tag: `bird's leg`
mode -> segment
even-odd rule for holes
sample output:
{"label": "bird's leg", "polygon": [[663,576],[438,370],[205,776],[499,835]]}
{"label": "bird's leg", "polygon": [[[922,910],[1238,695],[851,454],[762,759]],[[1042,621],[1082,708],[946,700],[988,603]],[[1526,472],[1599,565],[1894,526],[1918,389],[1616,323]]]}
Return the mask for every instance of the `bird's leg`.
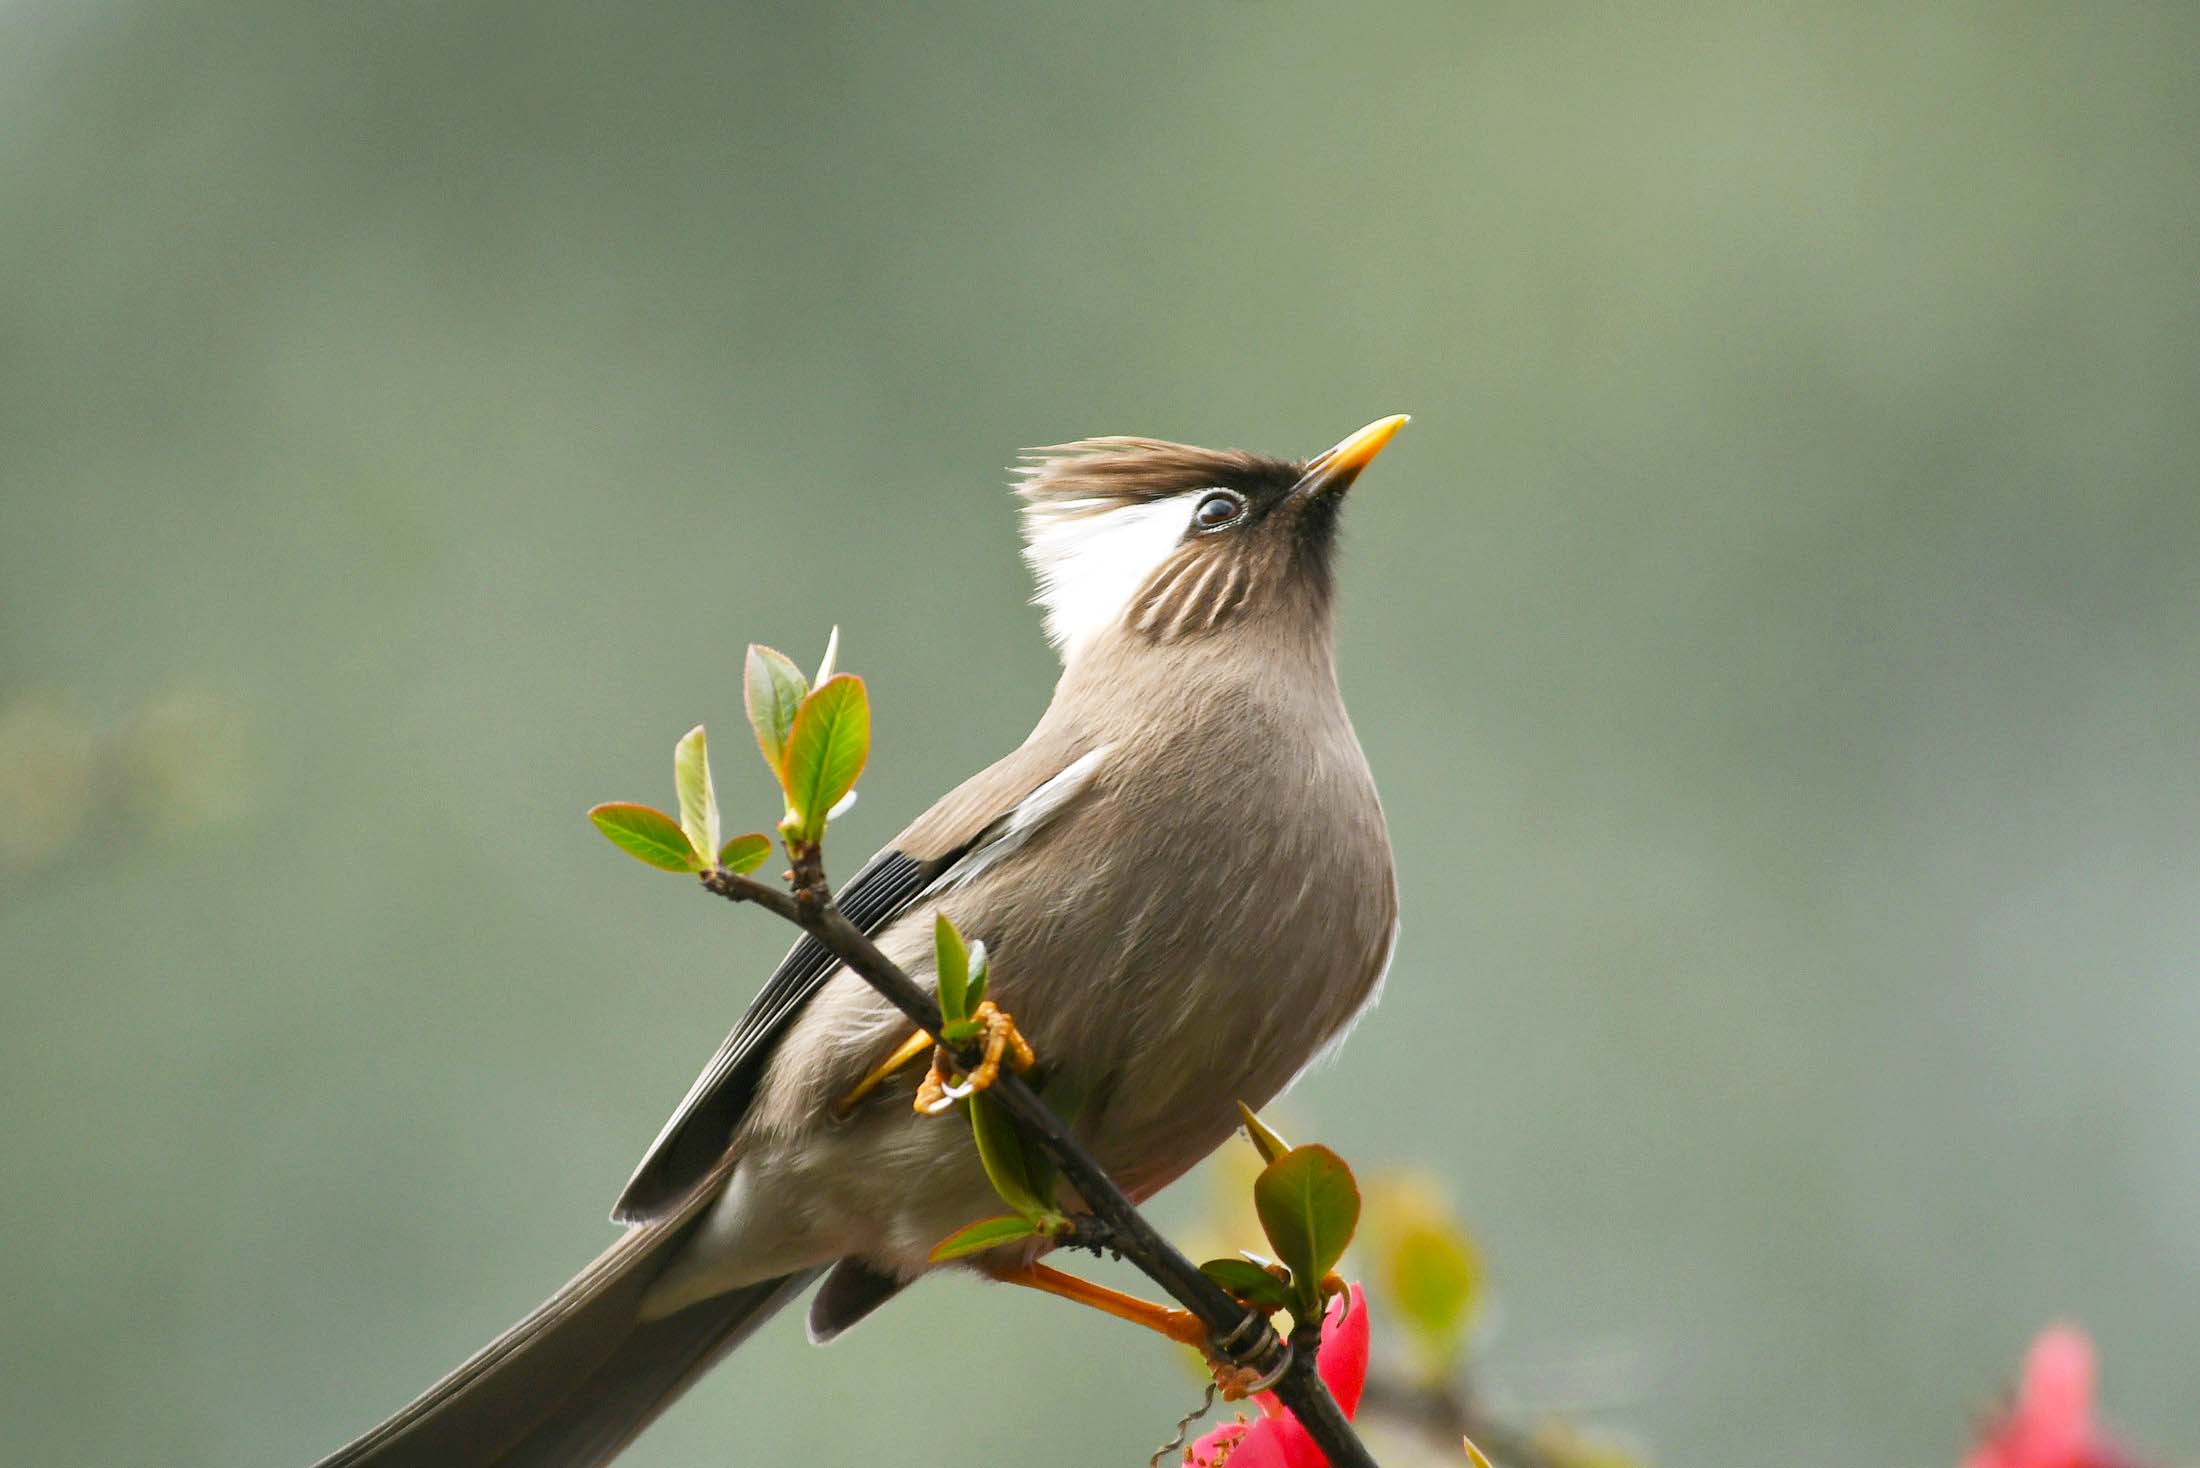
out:
{"label": "bird's leg", "polygon": [[1134,1297],[1039,1263],[1031,1263],[995,1274],[995,1278],[1060,1297],[1158,1332],[1171,1340],[1205,1349],[1208,1333],[1204,1323],[1189,1311],[1169,1307]]}
{"label": "bird's leg", "polygon": [[860,1102],[890,1076],[922,1055],[934,1042],[929,1034],[920,1029],[913,1031],[889,1056],[876,1066],[854,1087],[832,1105],[831,1112],[836,1119],[846,1119]]}
{"label": "bird's leg", "polygon": [[952,1083],[954,1059],[945,1046],[935,1047],[931,1070],[920,1084],[914,1109],[927,1115],[942,1112],[955,1100],[984,1090],[995,1081],[1004,1062],[1014,1073],[1028,1072],[1036,1062],[1035,1052],[1017,1029],[1011,1017],[990,1000],[981,1002],[971,1017],[984,1026],[985,1039],[982,1060],[960,1085]]}

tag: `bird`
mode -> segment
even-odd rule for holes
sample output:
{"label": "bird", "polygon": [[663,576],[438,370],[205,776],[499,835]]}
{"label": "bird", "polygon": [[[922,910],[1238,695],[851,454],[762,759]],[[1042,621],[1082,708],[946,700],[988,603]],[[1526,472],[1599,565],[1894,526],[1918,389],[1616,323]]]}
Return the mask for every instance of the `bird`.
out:
{"label": "bird", "polygon": [[[1336,1045],[1379,994],[1397,940],[1398,891],[1383,806],[1339,690],[1333,635],[1339,518],[1349,489],[1408,420],[1394,414],[1304,461],[1137,437],[1099,437],[1025,452],[1016,475],[1025,555],[1062,672],[1049,704],[1023,744],[934,803],[836,892],[842,911],[921,984],[931,985],[936,915],[989,946],[992,995],[1039,1057],[1047,1083],[1081,1097],[1074,1131],[1135,1201],[1149,1197],[1230,1138],[1242,1103],[1258,1109]],[[610,1461],[695,1381],[814,1283],[807,1335],[826,1343],[934,1269],[930,1250],[955,1230],[1001,1209],[964,1126],[916,1111],[907,1019],[805,936],[771,975],[649,1148],[612,1210],[622,1234],[549,1300],[382,1424],[323,1460],[320,1468],[585,1468]],[[1038,1288],[1196,1343],[1192,1319],[1043,1264],[1044,1243],[1026,1242],[947,1265]]]}

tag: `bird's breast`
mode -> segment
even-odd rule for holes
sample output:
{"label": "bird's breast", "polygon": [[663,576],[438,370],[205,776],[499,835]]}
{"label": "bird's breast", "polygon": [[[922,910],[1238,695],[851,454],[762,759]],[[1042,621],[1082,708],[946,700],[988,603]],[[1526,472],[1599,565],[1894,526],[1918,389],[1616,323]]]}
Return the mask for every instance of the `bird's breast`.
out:
{"label": "bird's breast", "polygon": [[1123,741],[1085,799],[1041,834],[1019,860],[948,898],[946,909],[995,953],[997,993],[1045,1054],[1074,1069],[1097,1105],[1094,1140],[1104,1160],[1160,1182],[1216,1144],[1234,1123],[1236,1103],[1264,1104],[1364,1007],[1383,971],[1397,919],[1389,845],[1372,779],[1340,708],[1334,721],[1282,715],[1246,701],[1224,721],[1195,720],[1137,741]]}

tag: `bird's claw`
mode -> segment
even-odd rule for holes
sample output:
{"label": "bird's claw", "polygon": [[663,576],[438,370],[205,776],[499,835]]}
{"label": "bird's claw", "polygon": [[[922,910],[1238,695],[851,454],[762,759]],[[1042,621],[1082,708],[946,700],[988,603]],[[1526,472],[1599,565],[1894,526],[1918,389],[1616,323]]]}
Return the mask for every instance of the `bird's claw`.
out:
{"label": "bird's claw", "polygon": [[981,1063],[960,1080],[956,1079],[956,1061],[945,1045],[935,1046],[931,1067],[920,1084],[914,1105],[919,1114],[936,1115],[948,1109],[957,1100],[983,1091],[993,1084],[1004,1064],[1014,1073],[1028,1072],[1036,1062],[1035,1052],[1017,1029],[1012,1018],[989,999],[980,1003],[970,1018],[983,1025],[984,1039]]}

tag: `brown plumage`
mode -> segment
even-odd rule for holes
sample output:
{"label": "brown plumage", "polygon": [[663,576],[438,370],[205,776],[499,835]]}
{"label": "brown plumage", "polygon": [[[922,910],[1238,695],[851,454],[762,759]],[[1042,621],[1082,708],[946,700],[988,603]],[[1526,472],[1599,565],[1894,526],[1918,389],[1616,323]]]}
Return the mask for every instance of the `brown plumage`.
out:
{"label": "brown plumage", "polygon": [[[992,992],[1038,1049],[1048,1080],[1084,1097],[1076,1128],[1135,1198],[1163,1187],[1230,1135],[1237,1103],[1264,1104],[1373,998],[1394,941],[1397,902],[1381,805],[1336,687],[1330,629],[1334,527],[1345,488],[1403,420],[1384,420],[1307,464],[1141,439],[1098,439],[1038,452],[1022,476],[1027,547],[1065,669],[1050,706],[1022,746],[935,804],[842,890],[843,905],[919,982],[930,982],[933,914],[943,911],[994,954]],[[928,1249],[950,1231],[998,1209],[961,1121],[915,1116],[907,1073],[878,1088],[844,1121],[831,1108],[907,1031],[899,1014],[806,941],[793,951],[663,1130],[617,1206],[630,1233],[548,1305],[330,1465],[471,1463],[569,1468],[600,1463],[812,1276],[830,1271],[811,1309],[812,1336],[827,1340],[929,1269]],[[1025,1248],[975,1261],[982,1272],[1029,1258]]]}

